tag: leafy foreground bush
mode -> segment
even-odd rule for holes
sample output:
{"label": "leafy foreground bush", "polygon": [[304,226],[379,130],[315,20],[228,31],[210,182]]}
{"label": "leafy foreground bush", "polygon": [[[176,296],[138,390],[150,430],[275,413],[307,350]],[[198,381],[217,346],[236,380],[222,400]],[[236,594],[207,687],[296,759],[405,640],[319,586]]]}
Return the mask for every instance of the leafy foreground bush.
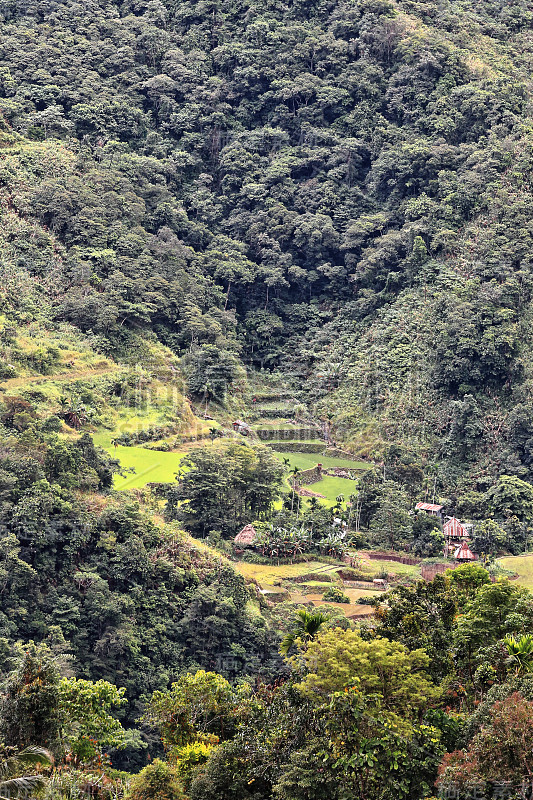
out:
{"label": "leafy foreground bush", "polygon": [[338,587],[332,586],[325,591],[323,595],[323,600],[327,602],[343,603],[348,604],[350,603],[350,598]]}
{"label": "leafy foreground bush", "polygon": [[181,800],[184,796],[183,789],[175,770],[171,765],[156,758],[153,763],[147,766],[137,775],[132,779],[127,796],[127,800]]}

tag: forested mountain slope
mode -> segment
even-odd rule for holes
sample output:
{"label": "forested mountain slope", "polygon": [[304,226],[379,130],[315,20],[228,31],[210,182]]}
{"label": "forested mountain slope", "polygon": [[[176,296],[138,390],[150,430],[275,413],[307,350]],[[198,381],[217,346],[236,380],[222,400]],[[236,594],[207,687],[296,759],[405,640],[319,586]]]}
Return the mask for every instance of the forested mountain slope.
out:
{"label": "forested mountain slope", "polygon": [[[533,513],[533,267],[531,81],[533,8],[528,0],[92,0],[0,0],[0,741],[0,772],[12,748],[46,744],[58,760],[44,800],[75,796],[122,797],[125,777],[104,760],[109,748],[125,747],[115,766],[136,769],[165,749],[169,763],[152,762],[124,796],[136,800],[157,796],[142,780],[151,775],[164,797],[233,800],[430,797],[463,781],[468,797],[488,780],[511,790],[526,772],[533,721],[532,598],[494,557],[530,550]],[[422,567],[410,562],[390,592],[376,597],[391,573],[363,570],[362,548],[402,549],[419,559],[440,556],[445,541],[434,517],[411,512],[417,501],[434,495],[443,510],[474,522],[472,546],[492,573],[473,563],[426,582],[413,580]],[[163,478],[141,469],[135,488],[112,487],[120,453],[131,445],[138,459],[170,457]],[[369,463],[323,476],[313,459],[325,436]],[[333,483],[335,500],[298,486],[304,470]],[[300,436],[309,447],[310,471],[282,455]],[[272,585],[238,573],[225,555],[264,570]],[[349,618],[345,582],[373,606]],[[244,524],[255,550],[244,552],[230,542]],[[279,457],[256,440],[247,418],[271,445],[278,435]],[[268,569],[290,559],[287,581]],[[316,555],[320,572],[300,573]],[[105,710],[115,706],[126,731]],[[335,599],[328,615],[317,604]]]}
{"label": "forested mountain slope", "polygon": [[5,119],[1,162],[3,269],[40,281],[57,317],[91,333],[100,352],[122,356],[138,333],[152,332],[181,356],[191,390],[221,397],[242,363],[296,372],[321,412],[330,414],[338,435],[365,456],[381,456],[388,441],[400,442],[430,460],[439,457],[442,486],[451,486],[465,473],[469,485],[482,489],[501,471],[531,478],[532,441],[529,356],[531,283],[531,144],[529,78],[532,51],[530,6],[527,2],[374,0],[335,2],[328,0],[235,0],[231,2],[1,2],[0,109]]}

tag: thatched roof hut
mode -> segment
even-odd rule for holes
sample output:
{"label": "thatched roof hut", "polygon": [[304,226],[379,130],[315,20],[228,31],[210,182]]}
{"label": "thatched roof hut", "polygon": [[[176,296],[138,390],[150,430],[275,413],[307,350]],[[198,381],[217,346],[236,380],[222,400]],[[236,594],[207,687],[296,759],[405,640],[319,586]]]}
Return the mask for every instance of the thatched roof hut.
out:
{"label": "thatched roof hut", "polygon": [[244,547],[253,546],[257,537],[257,533],[252,524],[248,524],[238,533],[234,540],[234,544]]}

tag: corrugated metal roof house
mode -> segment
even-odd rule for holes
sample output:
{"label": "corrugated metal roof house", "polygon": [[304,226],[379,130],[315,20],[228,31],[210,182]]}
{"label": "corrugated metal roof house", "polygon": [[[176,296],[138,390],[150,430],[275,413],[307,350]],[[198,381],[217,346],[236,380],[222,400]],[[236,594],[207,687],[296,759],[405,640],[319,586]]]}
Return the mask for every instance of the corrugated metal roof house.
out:
{"label": "corrugated metal roof house", "polygon": [[441,505],[423,502],[418,502],[415,507],[415,510],[420,511],[424,511],[433,516],[441,517],[441,513],[443,506]]}
{"label": "corrugated metal roof house", "polygon": [[452,517],[443,525],[443,533],[446,539],[462,540],[468,538],[468,532],[465,526],[456,518]]}
{"label": "corrugated metal roof house", "polygon": [[469,548],[467,543],[463,542],[454,552],[454,558],[459,561],[471,561],[476,560],[476,557]]}
{"label": "corrugated metal roof house", "polygon": [[232,423],[233,430],[244,435],[250,435],[252,431],[249,425],[245,422],[241,420],[237,420]]}

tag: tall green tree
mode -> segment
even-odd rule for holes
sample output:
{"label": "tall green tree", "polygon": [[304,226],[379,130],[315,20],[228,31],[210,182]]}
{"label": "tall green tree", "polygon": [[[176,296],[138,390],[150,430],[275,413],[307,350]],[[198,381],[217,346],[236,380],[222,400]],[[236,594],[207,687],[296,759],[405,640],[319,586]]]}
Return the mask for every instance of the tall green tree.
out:
{"label": "tall green tree", "polygon": [[61,745],[60,676],[58,663],[46,646],[30,643],[25,649],[17,667],[8,679],[2,705],[2,735],[6,744],[23,750],[38,743],[54,753],[60,752]]}
{"label": "tall green tree", "polygon": [[280,647],[280,651],[282,655],[286,656],[294,645],[299,638],[305,646],[316,637],[325,624],[329,619],[328,615],[323,614],[319,612],[310,612],[304,609],[300,609],[296,613],[292,627],[282,640]]}
{"label": "tall green tree", "polygon": [[244,443],[236,442],[215,447],[198,448],[185,457],[181,463],[184,469],[179,484],[168,491],[166,511],[168,517],[180,519],[192,533],[205,537],[210,530],[219,530],[226,536],[234,535],[246,524],[268,514],[281,491],[283,468],[270,449],[262,446],[250,446]]}

